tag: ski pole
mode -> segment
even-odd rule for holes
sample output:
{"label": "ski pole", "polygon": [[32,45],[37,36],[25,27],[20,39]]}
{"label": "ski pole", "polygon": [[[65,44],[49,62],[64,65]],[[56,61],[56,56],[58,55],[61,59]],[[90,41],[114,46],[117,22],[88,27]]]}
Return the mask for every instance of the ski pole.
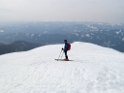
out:
{"label": "ski pole", "polygon": [[64,52],[64,50],[61,55],[61,59],[62,59]]}
{"label": "ski pole", "polygon": [[58,60],[60,58],[62,51],[61,49],[60,55],[59,53]]}

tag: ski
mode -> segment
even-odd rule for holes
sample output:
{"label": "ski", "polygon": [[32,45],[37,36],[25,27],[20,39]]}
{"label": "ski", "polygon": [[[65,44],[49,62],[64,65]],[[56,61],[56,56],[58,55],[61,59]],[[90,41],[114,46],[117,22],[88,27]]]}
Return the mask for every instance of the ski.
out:
{"label": "ski", "polygon": [[57,61],[72,61],[74,60],[70,60],[58,59],[54,59]]}

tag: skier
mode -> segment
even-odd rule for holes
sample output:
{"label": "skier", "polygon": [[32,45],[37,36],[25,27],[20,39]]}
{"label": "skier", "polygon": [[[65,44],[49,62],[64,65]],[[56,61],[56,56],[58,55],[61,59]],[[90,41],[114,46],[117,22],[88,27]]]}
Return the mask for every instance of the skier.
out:
{"label": "skier", "polygon": [[69,61],[67,53],[68,49],[69,51],[71,46],[70,47],[70,42],[69,44],[67,40],[64,40],[65,46],[64,44],[64,48],[61,49],[64,51],[65,55],[65,59],[63,60],[68,61]]}

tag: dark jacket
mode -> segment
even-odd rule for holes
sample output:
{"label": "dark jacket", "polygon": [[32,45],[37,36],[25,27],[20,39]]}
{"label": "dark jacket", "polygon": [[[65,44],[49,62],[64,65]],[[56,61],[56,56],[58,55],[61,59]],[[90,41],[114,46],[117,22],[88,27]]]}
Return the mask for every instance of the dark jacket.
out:
{"label": "dark jacket", "polygon": [[65,43],[64,50],[65,51],[69,50],[68,49],[68,43]]}

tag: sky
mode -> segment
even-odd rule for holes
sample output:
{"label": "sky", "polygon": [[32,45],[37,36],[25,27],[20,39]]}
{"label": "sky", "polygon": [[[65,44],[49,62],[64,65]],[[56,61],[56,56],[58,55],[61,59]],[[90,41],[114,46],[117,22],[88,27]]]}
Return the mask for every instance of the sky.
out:
{"label": "sky", "polygon": [[124,23],[124,0],[0,0],[0,22],[13,21],[52,21],[73,21],[94,22],[98,22],[117,23]]}

